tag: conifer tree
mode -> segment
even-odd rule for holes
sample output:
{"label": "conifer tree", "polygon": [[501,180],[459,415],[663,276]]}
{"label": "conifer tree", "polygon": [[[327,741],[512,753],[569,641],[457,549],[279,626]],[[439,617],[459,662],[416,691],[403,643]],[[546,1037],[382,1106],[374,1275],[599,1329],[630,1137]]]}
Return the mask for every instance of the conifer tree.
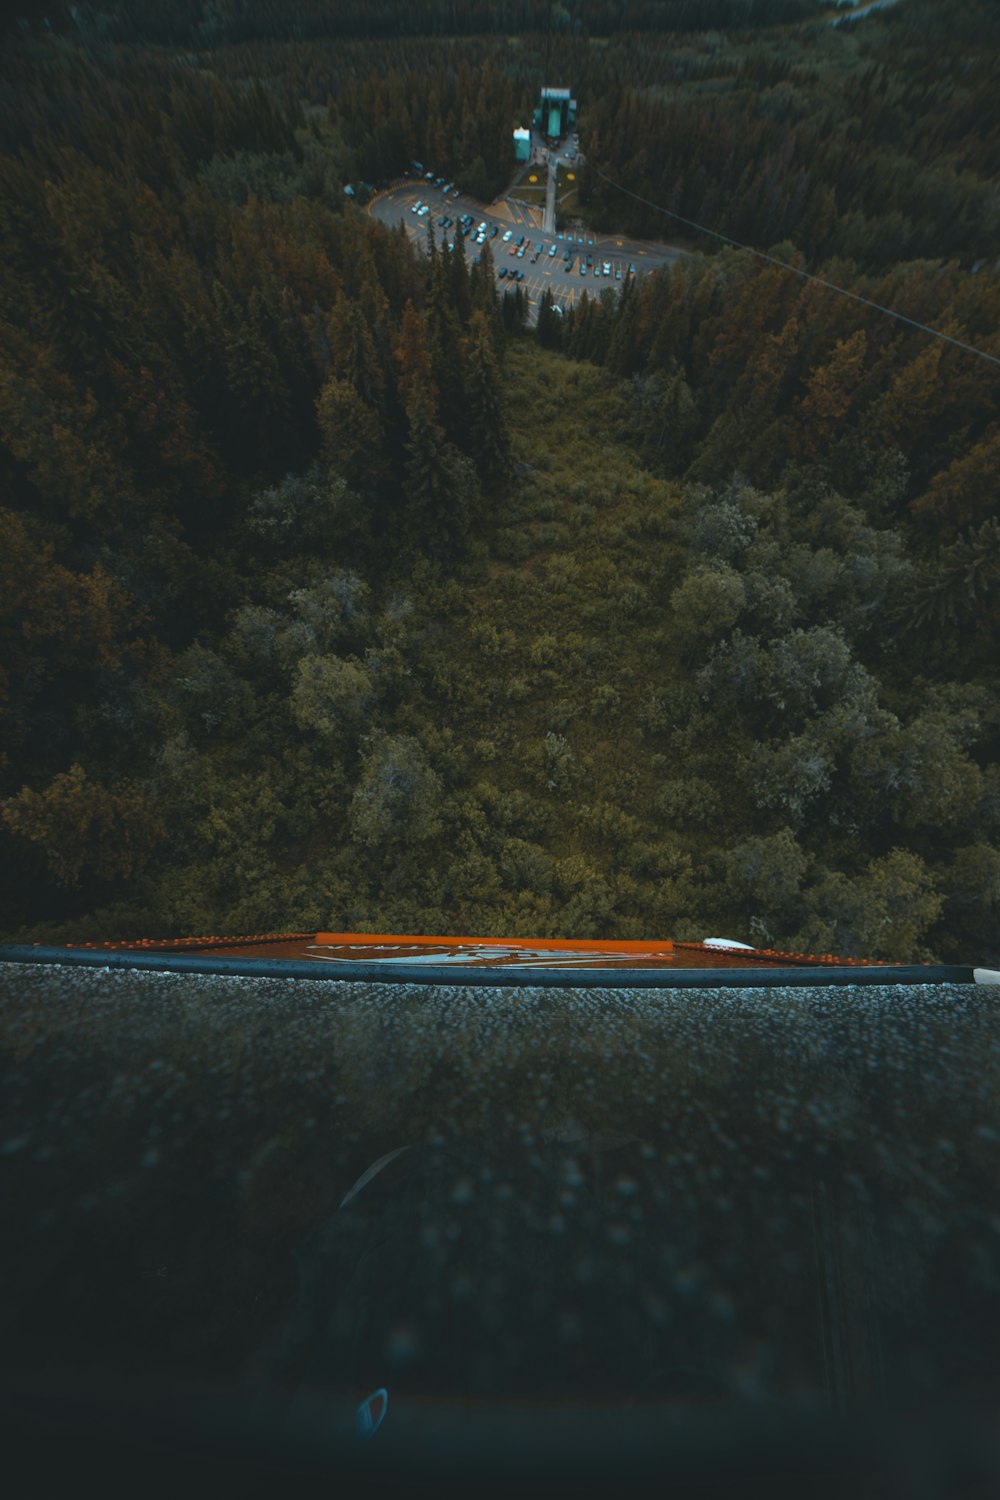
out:
{"label": "conifer tree", "polygon": [[471,317],[468,334],[463,342],[464,382],[467,402],[469,446],[483,481],[500,479],[510,471],[511,443],[504,402],[502,380],[493,345],[489,323],[485,314],[478,310]]}
{"label": "conifer tree", "polygon": [[[462,234],[457,234],[454,243],[454,248],[447,256],[449,275],[449,286],[451,301],[463,327],[467,325],[472,311],[473,300],[470,271],[465,254],[465,242]],[[489,252],[484,242],[481,256]]]}
{"label": "conifer tree", "polygon": [[931,520],[937,525],[943,524],[953,532],[963,526],[981,521],[996,507],[997,475],[1000,470],[1000,423],[992,423],[979,441],[933,478],[926,491],[913,504],[914,513]]}
{"label": "conifer tree", "polygon": [[469,532],[478,502],[478,488],[473,467],[448,440],[436,417],[430,391],[418,383],[412,388],[406,407],[409,435],[406,447],[406,478],[404,484],[403,532],[411,547],[442,559],[456,556]]}
{"label": "conifer tree", "polygon": [[462,375],[461,342],[462,335],[458,315],[452,301],[448,253],[445,249],[436,258],[431,271],[431,280],[424,320],[434,380],[439,392],[439,413],[448,435],[454,441],[462,443],[467,422],[467,404]]}
{"label": "conifer tree", "polygon": [[607,355],[607,367],[620,378],[631,375],[638,366],[638,352],[637,343],[639,323],[639,306],[632,277],[628,277],[623,286],[614,318],[614,323]]}
{"label": "conifer tree", "polygon": [[554,310],[555,300],[551,290],[547,288],[540,302],[536,333],[540,345],[544,348],[558,348],[561,342],[561,320]]}
{"label": "conifer tree", "polygon": [[224,328],[224,354],[228,400],[222,412],[223,430],[221,437],[232,465],[246,470],[272,465],[281,454],[291,413],[290,397],[276,355],[265,334],[259,294],[252,290],[245,313],[221,284],[216,282],[216,303]]}
{"label": "conifer tree", "polygon": [[412,302],[408,299],[404,308],[395,356],[398,367],[397,387],[402,405],[407,406],[415,390],[422,388],[436,407],[438,390],[433,377],[431,358],[423,323]]}
{"label": "conifer tree", "polygon": [[384,411],[385,395],[382,371],[378,360],[372,335],[362,317],[359,305],[341,292],[331,312],[327,325],[327,336],[334,374],[351,384],[365,403],[375,412],[380,414]]}
{"label": "conifer tree", "polygon": [[799,410],[804,426],[804,444],[808,452],[814,454],[833,438],[852,405],[867,352],[867,335],[865,329],[859,329],[846,340],[839,340],[827,362],[813,370],[807,381],[807,394],[800,404]]}

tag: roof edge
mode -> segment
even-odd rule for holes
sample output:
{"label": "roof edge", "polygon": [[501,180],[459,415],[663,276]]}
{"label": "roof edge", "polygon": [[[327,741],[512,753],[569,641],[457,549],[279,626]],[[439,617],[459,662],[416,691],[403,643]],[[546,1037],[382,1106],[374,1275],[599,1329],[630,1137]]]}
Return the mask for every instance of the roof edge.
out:
{"label": "roof edge", "polygon": [[805,967],[661,969],[581,969],[533,967],[495,968],[468,965],[396,964],[392,966],[359,961],[341,965],[283,959],[241,957],[225,958],[162,952],[82,949],[29,945],[0,945],[0,962],[40,964],[237,977],[304,979],[325,982],[493,988],[630,989],[820,987],[835,985],[927,985],[984,983],[975,976],[992,972],[961,965],[868,965],[857,967],[828,964]]}

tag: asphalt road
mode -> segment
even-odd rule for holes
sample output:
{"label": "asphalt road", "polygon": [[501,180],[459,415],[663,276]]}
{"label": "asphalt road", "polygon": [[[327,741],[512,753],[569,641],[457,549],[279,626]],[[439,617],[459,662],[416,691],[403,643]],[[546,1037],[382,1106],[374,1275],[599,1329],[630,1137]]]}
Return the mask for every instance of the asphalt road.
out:
{"label": "asphalt road", "polygon": [[[474,218],[474,227],[485,221],[488,233],[495,225],[499,233],[489,240],[497,269],[499,287],[506,288],[509,278],[499,278],[500,269],[524,271],[522,286],[529,298],[529,320],[534,324],[543,293],[550,288],[559,307],[570,309],[585,289],[592,298],[608,287],[620,289],[630,263],[635,265],[637,277],[671,264],[685,252],[657,242],[630,240],[620,236],[578,235],[543,235],[541,210],[503,197],[487,207],[464,194],[449,194],[446,200],[441,190],[417,179],[406,179],[377,194],[368,205],[369,214],[392,228],[402,221],[410,238],[422,249],[426,247],[428,222],[433,223],[436,240],[453,240],[459,217],[470,212]],[[531,247],[519,258],[509,252],[523,233]],[[480,249],[469,236],[464,244],[469,262],[475,261]],[[430,206],[430,213],[422,218],[412,212],[418,201]],[[446,230],[439,228],[437,221],[445,214],[457,222]],[[570,245],[574,253],[571,268],[567,269],[562,253]],[[611,264],[611,275],[596,274],[605,260]],[[513,240],[504,244],[502,236],[510,229]],[[593,266],[586,267],[587,255],[593,258]],[[554,257],[549,252],[553,245],[557,248]],[[544,246],[534,259],[538,245]],[[581,258],[586,269],[581,275]]]}

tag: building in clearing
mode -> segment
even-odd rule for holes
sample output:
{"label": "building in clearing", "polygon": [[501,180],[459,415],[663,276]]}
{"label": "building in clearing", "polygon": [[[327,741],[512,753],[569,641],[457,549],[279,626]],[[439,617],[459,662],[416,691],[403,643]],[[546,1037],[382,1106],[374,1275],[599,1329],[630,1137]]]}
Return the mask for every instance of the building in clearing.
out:
{"label": "building in clearing", "polygon": [[517,162],[526,162],[530,160],[531,144],[530,131],[524,128],[516,128],[513,133],[514,155]]}
{"label": "building in clearing", "polygon": [[540,95],[540,105],[534,116],[535,123],[551,144],[557,144],[568,131],[575,125],[577,104],[569,88],[543,86]]}

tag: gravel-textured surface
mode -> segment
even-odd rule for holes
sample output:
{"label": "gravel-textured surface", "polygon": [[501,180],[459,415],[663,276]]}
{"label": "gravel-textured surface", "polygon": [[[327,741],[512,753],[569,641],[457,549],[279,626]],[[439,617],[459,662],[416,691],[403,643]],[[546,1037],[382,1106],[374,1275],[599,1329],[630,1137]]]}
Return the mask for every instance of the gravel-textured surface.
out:
{"label": "gravel-textured surface", "polygon": [[[0,1362],[9,1370],[73,1365],[204,1379],[262,1389],[394,1390],[454,1397],[713,1403],[778,1398],[821,1410],[903,1393],[1000,1394],[1000,991],[976,986],[783,990],[477,990],[203,977],[7,964],[0,966]],[[384,1156],[390,1158],[341,1209],[357,1179]]]}

